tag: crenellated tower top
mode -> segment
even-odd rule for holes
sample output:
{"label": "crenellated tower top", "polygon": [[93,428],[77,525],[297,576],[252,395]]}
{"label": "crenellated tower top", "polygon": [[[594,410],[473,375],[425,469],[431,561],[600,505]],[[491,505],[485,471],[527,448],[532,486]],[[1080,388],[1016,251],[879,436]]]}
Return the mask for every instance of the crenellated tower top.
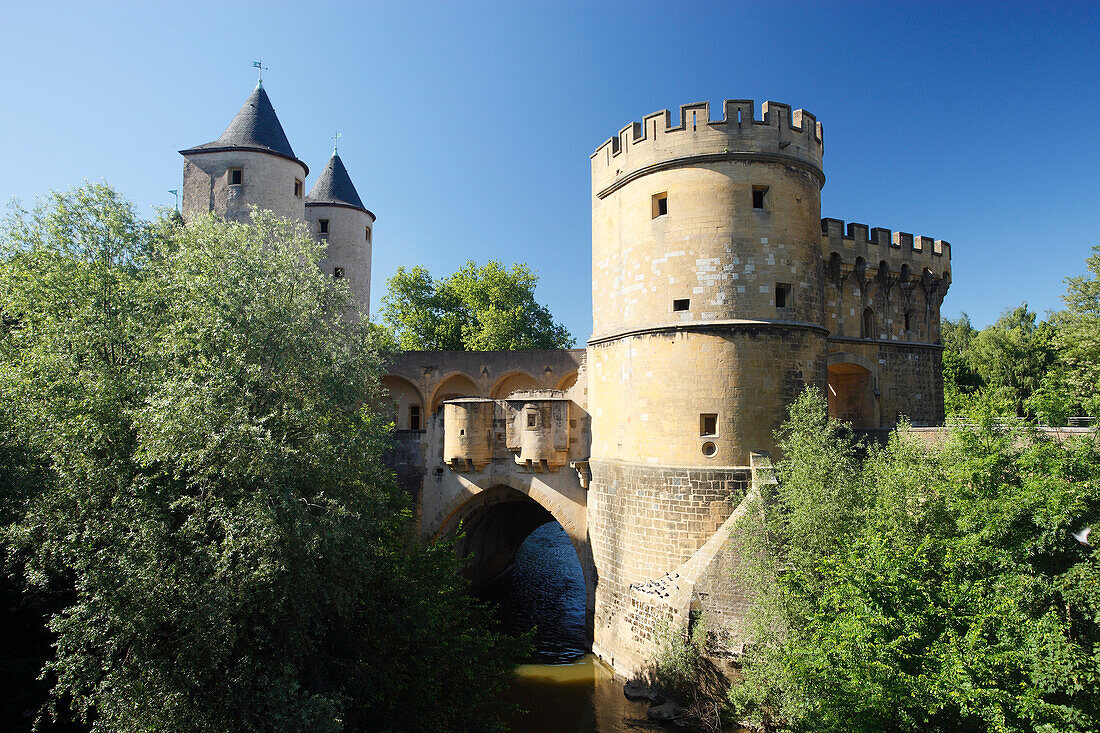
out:
{"label": "crenellated tower top", "polygon": [[658,111],[624,127],[617,136],[609,139],[592,153],[593,194],[601,199],[636,176],[660,169],[662,165],[681,164],[687,159],[701,163],[751,158],[791,164],[809,170],[823,186],[822,158],[823,152],[822,126],[811,113],[801,109],[792,111],[789,105],[769,101],[762,104],[759,120],[754,114],[754,100],[726,100],[723,105],[724,117],[719,120],[711,120],[709,102],[680,105],[676,125],[669,110]]}

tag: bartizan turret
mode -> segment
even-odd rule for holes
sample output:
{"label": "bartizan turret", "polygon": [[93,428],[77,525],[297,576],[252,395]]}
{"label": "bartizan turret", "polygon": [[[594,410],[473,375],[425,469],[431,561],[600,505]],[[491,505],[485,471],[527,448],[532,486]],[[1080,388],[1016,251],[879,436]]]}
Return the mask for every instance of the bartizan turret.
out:
{"label": "bartizan turret", "polygon": [[262,84],[258,84],[225,131],[216,141],[179,151],[185,158],[182,211],[185,219],[201,213],[213,212],[229,220],[248,221],[250,205],[269,210],[281,216],[300,220],[304,218],[304,182],[309,169],[294,153]]}
{"label": "bartizan turret", "polygon": [[327,243],[327,255],[320,265],[322,271],[338,279],[344,279],[352,293],[354,307],[365,319],[369,314],[372,241],[375,215],[364,206],[339,155],[335,151],[320,174],[305,202],[305,215],[314,236]]}

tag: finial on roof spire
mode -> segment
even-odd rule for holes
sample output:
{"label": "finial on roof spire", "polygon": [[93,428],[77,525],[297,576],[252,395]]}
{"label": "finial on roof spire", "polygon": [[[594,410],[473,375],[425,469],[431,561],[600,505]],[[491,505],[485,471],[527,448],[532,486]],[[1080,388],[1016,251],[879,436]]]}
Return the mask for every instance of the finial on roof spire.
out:
{"label": "finial on roof spire", "polygon": [[262,71],[267,69],[267,67],[262,66],[262,60],[258,61],[253,61],[252,64],[253,67],[258,69],[258,81],[257,86],[262,89]]}
{"label": "finial on roof spire", "polygon": [[343,135],[338,131],[331,137],[334,141],[333,156],[336,156],[338,153],[338,139]]}

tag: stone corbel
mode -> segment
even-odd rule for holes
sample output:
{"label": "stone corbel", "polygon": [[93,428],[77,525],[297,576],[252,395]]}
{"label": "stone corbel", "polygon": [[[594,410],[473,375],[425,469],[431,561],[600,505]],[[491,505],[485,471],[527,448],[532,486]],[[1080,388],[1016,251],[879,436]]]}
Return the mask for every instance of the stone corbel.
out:
{"label": "stone corbel", "polygon": [[581,487],[586,490],[588,489],[591,477],[591,473],[589,461],[584,460],[580,461],[569,462],[570,468],[576,470]]}

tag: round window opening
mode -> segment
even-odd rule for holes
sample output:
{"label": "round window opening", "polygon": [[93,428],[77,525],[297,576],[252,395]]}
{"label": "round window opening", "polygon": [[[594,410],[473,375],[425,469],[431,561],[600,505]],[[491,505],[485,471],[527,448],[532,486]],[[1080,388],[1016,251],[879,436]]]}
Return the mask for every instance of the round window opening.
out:
{"label": "round window opening", "polygon": [[710,457],[715,455],[717,451],[716,443],[709,441],[702,444],[702,452],[705,456]]}

